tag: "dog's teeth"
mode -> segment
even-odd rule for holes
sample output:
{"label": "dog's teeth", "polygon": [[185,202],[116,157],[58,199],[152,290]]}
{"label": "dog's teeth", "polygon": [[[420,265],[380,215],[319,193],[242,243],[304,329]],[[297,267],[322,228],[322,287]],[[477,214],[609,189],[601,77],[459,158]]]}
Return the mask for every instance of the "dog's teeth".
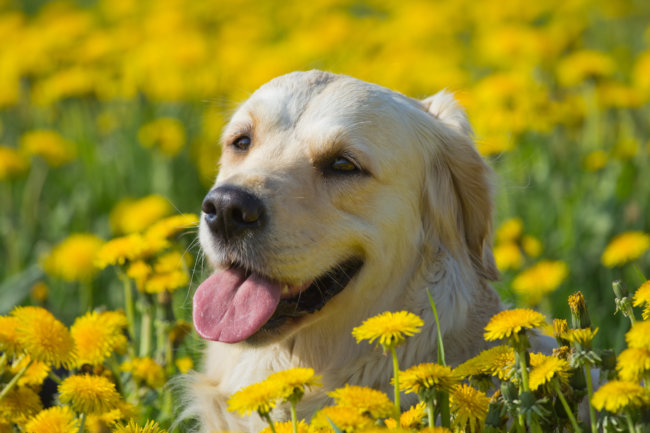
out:
{"label": "dog's teeth", "polygon": [[287,295],[289,294],[289,290],[288,285],[284,285],[282,289],[282,294]]}

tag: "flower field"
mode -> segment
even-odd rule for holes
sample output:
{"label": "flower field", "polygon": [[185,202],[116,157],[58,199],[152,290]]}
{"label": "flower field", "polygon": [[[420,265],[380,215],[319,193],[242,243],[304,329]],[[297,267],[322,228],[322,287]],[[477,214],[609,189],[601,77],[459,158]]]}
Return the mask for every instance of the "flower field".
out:
{"label": "flower field", "polygon": [[[231,397],[233,412],[260,414],[275,432],[423,430],[430,432],[477,431],[649,431],[650,419],[650,174],[650,3],[642,0],[439,1],[319,0],[314,2],[255,0],[213,1],[148,0],[0,1],[0,432],[188,432],[191,419],[173,425],[180,403],[173,379],[199,366],[202,343],[191,328],[191,293],[208,273],[196,241],[199,207],[216,174],[220,131],[233,109],[262,83],[289,71],[317,68],[352,75],[422,99],[444,88],[455,92],[475,128],[477,147],[496,171],[497,208],[494,253],[502,278],[493,284],[515,315],[494,317],[484,336],[504,343],[453,369],[440,358],[419,366],[395,366],[395,390],[419,395],[420,404],[402,412],[391,395],[351,386],[330,392],[334,403],[308,420],[273,424],[275,405],[299,405],[304,391],[321,385],[312,370],[291,370]],[[398,311],[403,329],[359,324],[354,337],[376,343],[390,356],[421,324]],[[528,337],[534,328],[555,338],[559,347],[552,356],[529,353]],[[589,401],[582,419],[574,417],[580,400]],[[591,381],[590,369],[600,370],[601,388]]]}

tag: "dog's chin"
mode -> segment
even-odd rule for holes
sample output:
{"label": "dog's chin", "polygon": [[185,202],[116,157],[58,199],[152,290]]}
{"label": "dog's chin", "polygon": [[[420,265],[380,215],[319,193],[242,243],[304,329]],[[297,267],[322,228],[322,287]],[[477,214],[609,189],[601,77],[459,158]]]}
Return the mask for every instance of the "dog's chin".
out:
{"label": "dog's chin", "polygon": [[313,280],[311,284],[297,294],[282,297],[274,313],[260,329],[244,341],[246,344],[257,346],[276,342],[289,337],[314,314],[323,309],[330,300],[345,289],[362,268],[364,261],[356,257],[343,261]]}

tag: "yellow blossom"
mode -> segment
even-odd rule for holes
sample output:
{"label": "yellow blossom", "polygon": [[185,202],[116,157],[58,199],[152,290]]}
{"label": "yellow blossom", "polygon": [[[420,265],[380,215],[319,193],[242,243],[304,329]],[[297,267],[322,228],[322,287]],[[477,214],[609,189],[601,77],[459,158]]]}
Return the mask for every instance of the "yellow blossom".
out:
{"label": "yellow blossom", "polygon": [[385,312],[366,320],[359,326],[353,329],[352,334],[358,342],[365,340],[372,342],[378,339],[380,344],[384,347],[394,347],[400,344],[405,340],[406,336],[411,336],[420,331],[420,328],[423,324],[422,320],[415,314],[406,311],[394,312]]}
{"label": "yellow blossom", "polygon": [[529,235],[524,235],[521,240],[522,247],[525,253],[529,256],[534,258],[539,256],[541,253],[543,248],[542,244],[538,239],[533,236]]}
{"label": "yellow blossom", "polygon": [[63,365],[70,366],[74,358],[74,343],[67,328],[48,311],[39,307],[16,307],[11,313],[17,320],[16,331],[18,342],[34,359],[56,367]]}
{"label": "yellow blossom", "polygon": [[584,166],[587,170],[592,171],[596,171],[600,170],[606,166],[610,159],[608,155],[605,151],[601,150],[597,150],[587,154],[584,160]]}
{"label": "yellow blossom", "polygon": [[423,426],[423,419],[426,415],[426,402],[421,402],[413,406],[411,406],[408,410],[403,412],[400,417],[400,426],[405,429],[417,429]]}
{"label": "yellow blossom", "polygon": [[16,328],[20,325],[16,317],[10,316],[0,316],[0,351],[7,353],[8,356],[12,356],[21,350]]}
{"label": "yellow blossom", "polygon": [[496,235],[496,239],[498,243],[516,242],[522,236],[523,230],[523,221],[519,218],[512,218],[505,221],[501,224],[497,230]]}
{"label": "yellow blossom", "polygon": [[135,281],[137,286],[139,290],[144,291],[144,284],[153,271],[152,267],[147,263],[143,260],[138,260],[129,264],[129,265],[126,271],[127,276]]}
{"label": "yellow blossom", "polygon": [[453,424],[459,428],[464,430],[469,424],[469,431],[472,432],[479,430],[487,415],[490,399],[485,394],[466,384],[462,384],[457,386],[450,395],[450,401],[451,411],[453,415]]}
{"label": "yellow blossom", "polygon": [[53,248],[43,263],[44,270],[49,274],[67,281],[89,281],[95,274],[98,270],[94,265],[97,253],[103,244],[103,240],[92,234],[81,233],[71,235]]}
{"label": "yellow blossom", "polygon": [[134,406],[124,401],[120,401],[115,409],[103,413],[89,414],[86,420],[86,427],[90,433],[104,433],[111,430],[121,421],[133,419],[137,416],[137,411]]}
{"label": "yellow blossom", "polygon": [[591,401],[592,405],[598,410],[606,410],[613,413],[618,413],[623,409],[631,406],[638,407],[650,403],[650,393],[640,385],[636,383],[616,380],[612,380],[599,388],[594,394]]}
{"label": "yellow blossom", "polygon": [[75,411],[83,413],[92,413],[105,412],[113,409],[117,406],[120,396],[116,389],[114,384],[105,377],[85,374],[81,375],[73,375],[68,377],[61,382],[58,387],[59,393],[59,398],[64,405],[69,403]]}
{"label": "yellow blossom", "polygon": [[164,117],[166,118],[159,118],[142,126],[138,132],[138,138],[141,144],[147,148],[157,148],[164,154],[168,156],[174,156],[178,154],[184,145],[186,140],[185,130],[182,124],[178,119]]}
{"label": "yellow blossom", "polygon": [[559,82],[565,86],[574,86],[579,84],[589,78],[607,77],[612,75],[616,70],[616,65],[611,57],[605,53],[593,50],[574,51],[562,59],[558,65],[557,72]]}
{"label": "yellow blossom", "polygon": [[155,274],[147,279],[142,286],[142,290],[147,293],[158,293],[166,291],[172,292],[173,291],[186,286],[189,282],[189,275],[185,269],[180,269],[169,272]]}
{"label": "yellow blossom", "polygon": [[541,327],[545,322],[545,318],[541,313],[528,309],[513,309],[511,310],[505,310],[493,316],[485,328],[485,332],[484,336],[487,341],[500,340],[498,339],[513,338],[518,341],[518,335],[526,329],[532,329]]}
{"label": "yellow blossom", "polygon": [[129,372],[133,375],[134,379],[138,382],[143,382],[151,388],[159,388],[163,386],[166,380],[164,371],[161,365],[149,357],[136,358],[124,362],[120,367],[122,371]]}
{"label": "yellow blossom", "polygon": [[41,385],[47,377],[51,369],[49,365],[39,361],[33,361],[29,355],[27,355],[13,364],[11,368],[12,374],[16,374],[29,364],[29,366],[23,375],[18,381],[18,386],[28,386],[37,387]]}
{"label": "yellow blossom", "polygon": [[356,409],[338,406],[328,406],[318,411],[312,419],[311,424],[312,429],[320,430],[333,431],[329,420],[336,425],[342,432],[349,433],[356,430],[370,427],[373,423],[372,419],[359,413]]}
{"label": "yellow blossom", "polygon": [[273,408],[277,404],[277,400],[284,396],[283,387],[274,382],[265,381],[267,380],[247,386],[236,392],[228,399],[228,411],[237,412],[241,415],[248,415],[252,412],[257,412],[261,414],[268,414]]}
{"label": "yellow blossom", "polygon": [[[285,422],[274,422],[275,433],[294,433],[292,421],[287,421]],[[298,429],[298,433],[308,433],[309,427],[304,420],[300,420],[297,427]],[[260,431],[260,433],[273,433],[269,425]]]}
{"label": "yellow blossom", "polygon": [[643,319],[646,320],[650,319],[650,281],[645,281],[634,294],[634,300],[633,305],[638,307],[643,305],[644,309],[642,315]]}
{"label": "yellow blossom", "polygon": [[395,408],[393,404],[385,393],[371,388],[359,386],[353,386],[346,384],[345,388],[340,388],[332,392],[329,392],[328,395],[333,398],[335,402],[338,406],[351,408],[358,411],[359,414],[371,416],[373,418],[385,418],[389,416],[394,412]]}
{"label": "yellow blossom", "polygon": [[38,303],[43,303],[46,301],[49,294],[49,287],[43,282],[37,282],[31,287],[30,291],[30,295],[33,300]]}
{"label": "yellow blossom", "polygon": [[577,329],[570,329],[563,335],[567,340],[574,343],[577,343],[583,346],[589,346],[595,335],[598,331],[598,328],[593,329],[589,328],[579,328]]}
{"label": "yellow blossom", "polygon": [[0,144],[0,181],[2,181],[14,178],[24,173],[29,166],[28,162],[19,151],[9,147],[1,146]]}
{"label": "yellow blossom", "polygon": [[639,231],[630,231],[618,235],[607,245],[601,257],[602,264],[608,267],[620,266],[638,258],[650,247],[650,235]]}
{"label": "yellow blossom", "polygon": [[560,382],[565,383],[568,381],[568,377],[570,366],[566,360],[550,356],[542,355],[542,359],[537,361],[531,370],[529,376],[529,385],[531,390],[535,391],[541,386],[550,382],[554,379],[558,379]]}
{"label": "yellow blossom", "polygon": [[433,427],[426,427],[422,429],[419,430],[418,433],[451,433],[453,432],[449,429],[445,427],[440,426],[437,426]]}
{"label": "yellow blossom", "polygon": [[81,367],[85,364],[89,364],[94,366],[102,364],[113,352],[127,344],[126,337],[124,334],[124,330],[127,324],[126,319],[123,313],[112,312],[115,314],[107,312],[100,313],[94,312],[90,312],[76,319],[70,330],[72,336],[75,342],[77,355],[76,362],[77,367]]}
{"label": "yellow blossom", "polygon": [[629,348],[643,348],[650,349],[650,321],[646,321],[638,322],[634,323],[628,332],[626,333],[625,338]]}
{"label": "yellow blossom", "polygon": [[493,250],[495,261],[499,270],[504,271],[511,269],[515,270],[522,267],[524,259],[520,248],[515,242],[506,242],[495,246]]}
{"label": "yellow blossom", "polygon": [[175,360],[175,364],[178,369],[180,373],[185,374],[189,371],[194,367],[194,363],[191,357],[185,356],[186,357],[182,357]]}
{"label": "yellow blossom", "polygon": [[115,428],[111,433],[167,433],[167,431],[159,426],[155,421],[151,420],[147,421],[145,425],[143,426],[138,425],[134,420],[130,420],[127,425],[120,425]]}
{"label": "yellow blossom", "polygon": [[564,262],[544,260],[518,274],[515,278],[512,283],[513,290],[522,297],[528,305],[537,305],[545,295],[555,290],[562,282],[568,274],[568,267]]}
{"label": "yellow blossom", "polygon": [[35,130],[23,134],[20,139],[20,146],[28,154],[42,157],[50,166],[57,167],[71,161],[74,157],[74,152],[72,144],[61,136],[58,132],[49,130]]}
{"label": "yellow blossom", "polygon": [[3,398],[0,403],[0,419],[6,419],[12,422],[22,424],[31,417],[35,415],[42,410],[42,404],[39,396],[34,390],[29,387],[23,386],[18,386],[9,391]]}
{"label": "yellow blossom", "polygon": [[39,413],[28,422],[25,426],[26,433],[77,433],[78,429],[78,421],[75,417],[71,409],[67,406],[55,406],[44,410]]}
{"label": "yellow blossom", "polygon": [[554,319],[553,322],[553,332],[555,337],[558,338],[566,340],[566,335],[568,331],[569,330],[567,321],[563,319]]}
{"label": "yellow blossom", "polygon": [[161,238],[163,239],[168,238],[184,230],[198,228],[199,218],[196,214],[181,214],[169,217],[168,217],[154,223],[145,233],[145,238]]}
{"label": "yellow blossom", "polygon": [[95,264],[100,268],[104,268],[110,265],[123,265],[128,261],[132,261],[151,256],[157,252],[167,247],[167,243],[163,240],[160,240],[156,243],[147,242],[140,234],[132,234],[126,236],[113,239],[105,243],[98,252]]}
{"label": "yellow blossom", "polygon": [[650,348],[627,348],[620,353],[617,358],[617,363],[616,367],[620,378],[625,381],[636,382],[650,379]]}
{"label": "yellow blossom", "polygon": [[127,199],[120,201],[111,212],[110,217],[110,222],[113,232],[117,234],[129,234],[143,231],[148,228],[154,223],[167,215],[172,211],[172,207],[169,201],[165,198],[159,195],[150,195],[137,200]]}
{"label": "yellow blossom", "polygon": [[319,380],[321,376],[315,376],[314,370],[311,368],[293,368],[286,370],[280,371],[272,374],[267,377],[266,381],[275,383],[278,387],[284,390],[282,398],[290,400],[294,396],[297,394],[299,399],[304,392],[306,387],[320,386]]}
{"label": "yellow blossom", "polygon": [[411,367],[405,371],[399,373],[399,383],[400,389],[408,393],[414,393],[419,394],[426,390],[439,390],[450,391],[459,382],[459,378],[451,367],[433,363],[424,363]]}
{"label": "yellow blossom", "polygon": [[496,376],[501,380],[507,380],[512,374],[512,366],[514,363],[514,350],[510,347],[506,345],[499,345],[483,351],[475,357],[468,360],[459,366],[454,370],[457,375],[461,377],[467,377],[483,375],[487,374]]}

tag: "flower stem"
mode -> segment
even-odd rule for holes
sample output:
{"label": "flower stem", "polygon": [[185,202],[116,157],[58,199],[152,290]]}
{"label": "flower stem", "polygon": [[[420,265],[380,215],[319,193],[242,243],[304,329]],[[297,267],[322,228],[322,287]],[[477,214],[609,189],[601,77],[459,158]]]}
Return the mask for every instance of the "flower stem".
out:
{"label": "flower stem", "polygon": [[86,418],[86,413],[82,413],[81,415],[81,419],[79,428],[78,433],[83,433],[84,431],[85,424]]}
{"label": "flower stem", "polygon": [[628,425],[628,429],[630,433],[636,433],[637,431],[636,427],[635,426],[629,413],[630,412],[626,412],[625,417]]}
{"label": "flower stem", "polygon": [[434,411],[433,401],[427,401],[427,406],[428,426],[431,428],[433,428],[435,424]]}
{"label": "flower stem", "polygon": [[588,393],[589,409],[590,422],[591,426],[592,433],[597,433],[596,419],[595,410],[591,402],[593,395],[593,390],[592,377],[589,369],[585,366],[583,369],[587,386]]}
{"label": "flower stem", "polygon": [[583,433],[579,426],[573,414],[571,409],[568,404],[561,391],[558,383],[556,381],[555,386],[555,390],[568,417],[575,432],[578,433]]}
{"label": "flower stem", "polygon": [[290,401],[290,406],[292,422],[293,429],[293,433],[298,433],[298,424],[296,410],[296,404],[294,401]]}
{"label": "flower stem", "polygon": [[33,359],[29,359],[31,360],[22,368],[0,392],[0,401],[7,395],[12,388],[16,385],[20,378],[24,375],[28,368],[33,362]]}
{"label": "flower stem", "polygon": [[394,397],[395,411],[394,418],[399,426],[400,419],[401,409],[400,401],[399,378],[399,372],[398,359],[396,353],[395,347],[391,346],[390,348],[393,360],[394,380]]}
{"label": "flower stem", "polygon": [[131,282],[127,276],[122,272],[118,272],[119,277],[123,284],[124,292],[124,299],[125,313],[127,318],[129,335],[130,335],[131,341],[135,342],[135,328],[134,326],[135,322],[134,307],[132,291]]}
{"label": "flower stem", "polygon": [[441,423],[443,427],[450,428],[450,416],[449,397],[449,393],[445,391],[441,391],[439,394],[439,405],[440,411]]}
{"label": "flower stem", "polygon": [[435,303],[432,296],[428,288],[426,289],[430,304],[433,312],[436,325],[437,335],[437,362],[442,365],[446,365],[445,358],[444,348],[440,326],[439,320]]}
{"label": "flower stem", "polygon": [[273,422],[269,414],[267,413],[263,413],[258,411],[258,413],[262,419],[266,420],[269,425],[272,432],[272,433],[276,433],[275,427]]}
{"label": "flower stem", "polygon": [[526,360],[526,351],[523,349],[518,349],[515,353],[517,358],[520,369],[522,383],[522,387],[524,392],[530,391],[528,374]]}

